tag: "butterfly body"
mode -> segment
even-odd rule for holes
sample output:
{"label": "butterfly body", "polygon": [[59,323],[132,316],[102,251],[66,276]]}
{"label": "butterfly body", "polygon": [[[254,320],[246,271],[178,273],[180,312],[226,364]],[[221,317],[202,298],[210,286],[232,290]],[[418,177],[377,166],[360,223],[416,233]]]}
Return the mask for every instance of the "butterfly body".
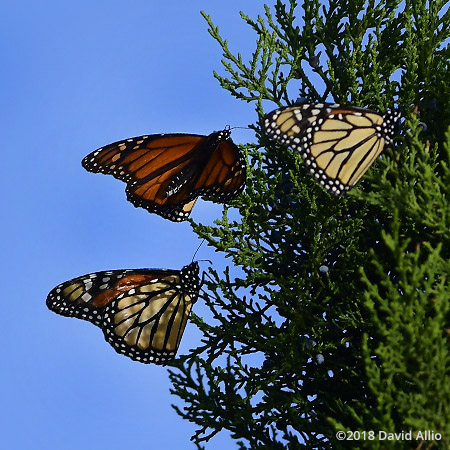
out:
{"label": "butterfly body", "polygon": [[192,134],[166,134],[142,136],[116,142],[93,152],[84,158],[82,162],[83,167],[92,172],[109,174],[127,183],[127,198],[135,207],[142,207],[172,221],[182,221],[188,218],[197,198],[202,195],[211,196],[222,202],[234,199],[244,188],[246,173],[245,161],[237,146],[231,141],[229,129],[205,136]]}
{"label": "butterfly body", "polygon": [[329,192],[337,196],[342,195],[356,184],[382,152],[385,146],[391,144],[397,131],[397,123],[400,117],[399,113],[395,111],[389,111],[383,116],[364,108],[334,104],[303,104],[278,109],[265,116],[263,123],[263,129],[270,138],[299,152],[314,178]]}
{"label": "butterfly body", "polygon": [[200,286],[198,262],[194,262],[180,270],[146,269],[115,270],[98,272],[75,278],[59,285],[50,292],[46,302],[49,309],[63,316],[74,317],[90,322],[102,329],[105,339],[116,351],[142,363],[164,364],[175,357],[190,311],[198,296]]}

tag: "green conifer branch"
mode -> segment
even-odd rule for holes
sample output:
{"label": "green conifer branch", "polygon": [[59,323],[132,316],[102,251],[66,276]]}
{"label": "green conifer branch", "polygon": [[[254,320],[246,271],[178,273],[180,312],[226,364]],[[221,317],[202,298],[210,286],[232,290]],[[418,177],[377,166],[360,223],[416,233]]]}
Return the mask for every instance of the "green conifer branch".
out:
{"label": "green conifer branch", "polygon": [[[448,448],[449,387],[449,262],[450,111],[449,48],[444,41],[448,36],[450,16],[444,10],[445,2],[426,3],[421,0],[346,1],[332,0],[326,4],[313,0],[302,2],[276,0],[273,7],[264,6],[264,14],[254,19],[240,15],[256,36],[255,48],[248,61],[239,53],[233,54],[208,15],[204,14],[210,33],[222,49],[224,74],[213,74],[234,97],[254,103],[258,115],[253,126],[258,142],[243,146],[249,166],[246,191],[224,208],[223,216],[210,226],[190,222],[195,232],[240,267],[240,275],[210,269],[200,299],[211,310],[210,321],[193,314],[192,321],[204,334],[200,346],[172,363],[173,392],[186,403],[176,411],[199,427],[193,438],[197,446],[226,428],[242,449],[348,448],[348,443],[336,440],[335,430],[372,430],[436,429],[446,436],[441,442],[417,443],[417,448]],[[340,199],[331,198],[311,178],[300,157],[290,149],[271,143],[260,131],[258,123],[268,100],[279,106],[293,103],[293,88],[310,103],[330,99],[370,107],[382,111],[397,104],[404,114],[403,133],[382,155],[356,188]],[[360,442],[362,448],[389,448],[385,442]]]}

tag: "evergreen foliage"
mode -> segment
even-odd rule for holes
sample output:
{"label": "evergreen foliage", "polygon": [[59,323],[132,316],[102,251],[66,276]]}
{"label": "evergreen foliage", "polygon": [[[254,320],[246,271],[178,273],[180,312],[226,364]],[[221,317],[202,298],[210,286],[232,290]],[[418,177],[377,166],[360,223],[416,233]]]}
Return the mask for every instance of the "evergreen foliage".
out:
{"label": "evergreen foliage", "polygon": [[[226,207],[222,218],[211,227],[191,222],[195,232],[242,269],[242,278],[210,269],[205,284],[204,300],[215,318],[210,324],[193,314],[193,321],[205,335],[201,346],[172,363],[173,392],[187,403],[177,413],[200,426],[193,439],[198,448],[221,430],[229,430],[239,449],[450,448],[450,206],[450,95],[449,60],[450,14],[445,1],[399,0],[331,0],[324,4],[316,0],[276,2],[272,9],[264,5],[264,15],[255,20],[240,14],[257,36],[256,48],[248,63],[241,54],[234,55],[207,14],[210,35],[222,46],[226,75],[214,74],[223,88],[240,100],[255,104],[256,143],[242,146],[249,160],[246,191],[231,205],[240,212],[239,220],[233,220]],[[387,149],[355,189],[340,199],[332,198],[313,181],[297,153],[269,141],[260,131],[258,120],[272,108],[293,103],[297,94],[308,102],[332,101],[383,110],[398,106],[406,120],[394,146]],[[338,441],[335,436],[337,430],[398,432],[433,430],[443,435],[440,441]],[[419,119],[427,124],[426,132],[419,124]]]}

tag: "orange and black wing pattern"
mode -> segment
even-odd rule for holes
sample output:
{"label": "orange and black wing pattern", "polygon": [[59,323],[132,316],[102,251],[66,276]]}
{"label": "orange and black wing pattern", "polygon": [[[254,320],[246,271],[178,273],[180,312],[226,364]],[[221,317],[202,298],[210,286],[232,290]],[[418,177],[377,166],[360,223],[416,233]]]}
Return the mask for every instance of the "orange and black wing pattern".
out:
{"label": "orange and black wing pattern", "polygon": [[201,195],[212,197],[220,202],[226,202],[235,198],[244,189],[246,177],[246,166],[244,157],[236,145],[230,140],[230,130],[224,130],[207,136],[187,134],[167,134],[142,136],[119,141],[94,151],[83,159],[82,164],[85,169],[91,172],[109,174],[127,183],[126,191],[128,200],[135,206],[144,208],[151,212],[173,221],[182,221],[188,218],[197,198]]}
{"label": "orange and black wing pattern", "polygon": [[63,316],[74,317],[88,321],[102,329],[105,339],[117,352],[142,363],[165,364],[175,357],[192,307],[197,300],[200,287],[199,268],[197,261],[179,270],[148,269],[114,270],[94,273],[75,278],[59,285],[49,293],[46,303],[49,309]]}
{"label": "orange and black wing pattern", "polygon": [[371,110],[354,106],[347,106],[335,104],[301,104],[278,109],[265,116],[262,126],[267,136],[274,140],[292,148],[300,153],[306,165],[315,179],[329,192],[337,197],[354,187],[382,152],[385,146],[391,144],[397,130],[397,123],[400,118],[400,113],[396,111],[388,111],[385,115],[381,115]]}

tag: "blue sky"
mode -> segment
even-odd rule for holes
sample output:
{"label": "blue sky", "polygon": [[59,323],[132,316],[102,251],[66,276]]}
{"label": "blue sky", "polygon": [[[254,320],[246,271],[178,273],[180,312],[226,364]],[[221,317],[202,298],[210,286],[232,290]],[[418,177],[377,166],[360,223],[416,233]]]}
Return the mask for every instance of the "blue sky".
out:
{"label": "blue sky", "polygon": [[[176,132],[205,134],[230,126],[244,126],[257,120],[252,106],[231,98],[211,75],[214,69],[222,72],[220,46],[210,37],[200,10],[209,12],[233,50],[250,55],[256,37],[239,16],[240,9],[254,17],[263,11],[263,2],[157,1],[64,1],[3,1],[0,21],[2,132],[2,188],[3,218],[1,226],[2,277],[4,281],[2,339],[0,433],[1,447],[8,450],[73,449],[117,449],[137,447],[148,449],[194,448],[189,439],[196,427],[178,417],[169,404],[182,402],[169,394],[170,384],[165,367],[139,364],[117,354],[104,340],[101,330],[84,321],[60,317],[46,309],[45,300],[50,289],[68,279],[95,271],[122,268],[158,267],[178,269],[190,262],[199,242],[187,223],[173,223],[134,207],[126,201],[123,183],[110,177],[87,173],[81,166],[81,159],[94,149],[120,139],[145,134]],[[221,214],[221,207],[199,200],[192,215],[198,221],[209,223]],[[200,342],[200,335],[193,325],[188,325],[179,351],[183,354]],[[218,450],[234,448],[227,432],[212,439],[210,448]],[[222,268],[224,259],[203,246],[196,258],[210,258]],[[237,144],[252,139],[247,130],[234,130],[233,137]],[[208,314],[200,300],[194,308],[198,315]]]}

